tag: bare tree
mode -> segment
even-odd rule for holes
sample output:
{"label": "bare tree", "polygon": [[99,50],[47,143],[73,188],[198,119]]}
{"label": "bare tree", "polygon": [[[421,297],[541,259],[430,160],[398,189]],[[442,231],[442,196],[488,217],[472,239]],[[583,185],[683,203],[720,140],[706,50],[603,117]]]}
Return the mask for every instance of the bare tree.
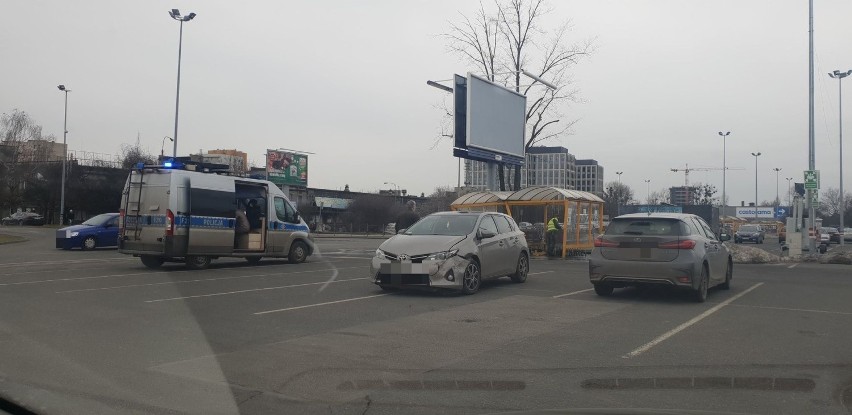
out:
{"label": "bare tree", "polygon": [[[550,9],[543,0],[495,0],[495,12],[487,11],[482,3],[473,18],[463,15],[458,23],[450,23],[450,31],[443,35],[448,42],[448,48],[492,82],[500,83],[528,97],[526,115],[527,133],[525,151],[537,143],[568,133],[577,120],[562,120],[562,108],[564,104],[579,101],[578,91],[573,87],[568,71],[593,50],[593,38],[571,44],[566,37],[571,28],[570,21],[565,21],[553,30],[547,31],[541,25],[541,21]],[[525,70],[549,81],[558,87],[554,90],[544,87],[534,80],[526,86],[522,84],[521,70]],[[514,190],[520,189],[521,171],[517,166],[514,173]],[[501,190],[505,190],[505,176],[502,163],[498,170]],[[447,131],[442,129],[442,136],[448,136]]]}
{"label": "bare tree", "polygon": [[718,202],[715,196],[714,196],[717,192],[716,186],[709,184],[696,183],[689,187],[693,193],[693,197],[692,199],[696,205],[714,205]]}
{"label": "bare tree", "polygon": [[621,205],[626,205],[634,198],[634,192],[630,187],[622,183],[613,181],[606,185],[606,190],[604,194],[605,208],[605,213],[611,218],[612,218],[618,215],[618,207]]}
{"label": "bare tree", "polygon": [[647,204],[654,205],[663,203],[667,203],[667,204],[671,203],[670,196],[670,191],[667,189],[664,189],[656,191],[650,193],[649,197],[646,201]]}
{"label": "bare tree", "polygon": [[121,154],[120,158],[121,162],[121,167],[124,169],[128,169],[132,168],[141,162],[148,165],[156,163],[156,158],[151,154],[141,147],[138,141],[135,145],[125,144],[121,144]]}
{"label": "bare tree", "polygon": [[0,117],[0,168],[0,202],[5,210],[10,210],[14,207],[19,207],[23,200],[24,183],[38,171],[40,165],[51,161],[51,148],[54,144],[54,137],[51,135],[43,136],[42,127],[25,112],[15,109],[9,114],[3,113]]}

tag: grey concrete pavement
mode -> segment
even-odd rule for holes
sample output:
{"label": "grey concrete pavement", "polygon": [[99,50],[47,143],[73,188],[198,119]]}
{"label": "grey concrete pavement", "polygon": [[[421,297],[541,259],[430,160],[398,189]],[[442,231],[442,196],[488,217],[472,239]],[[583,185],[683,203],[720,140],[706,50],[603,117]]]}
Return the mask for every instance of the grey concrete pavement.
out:
{"label": "grey concrete pavement", "polygon": [[529,281],[517,285],[506,279],[487,282],[476,296],[415,292],[385,293],[368,282],[368,261],[381,240],[350,238],[319,239],[319,255],[298,266],[274,259],[252,266],[240,260],[218,260],[210,270],[194,272],[172,263],[155,272],[111,249],[88,252],[53,250],[52,231],[23,228],[30,241],[0,247],[0,393],[43,406],[45,413],[187,413],[492,413],[508,410],[581,407],[699,409],[759,414],[846,413],[852,399],[852,330],[852,278],[848,266],[811,264],[737,265],[731,291],[712,290],[707,303],[694,304],[685,293],[659,288],[617,290],[609,299],[596,296],[589,286],[585,261],[532,261]]}

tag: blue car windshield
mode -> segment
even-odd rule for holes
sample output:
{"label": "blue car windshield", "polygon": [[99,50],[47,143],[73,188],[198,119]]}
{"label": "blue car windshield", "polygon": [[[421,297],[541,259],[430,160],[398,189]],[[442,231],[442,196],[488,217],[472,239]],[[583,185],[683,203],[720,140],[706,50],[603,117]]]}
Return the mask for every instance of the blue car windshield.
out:
{"label": "blue car windshield", "polygon": [[431,215],[423,218],[405,231],[405,235],[434,235],[463,236],[471,233],[477,220],[478,215],[445,215]]}
{"label": "blue car windshield", "polygon": [[83,225],[96,226],[102,226],[111,219],[113,215],[107,214],[102,214],[91,218],[88,220],[82,223]]}

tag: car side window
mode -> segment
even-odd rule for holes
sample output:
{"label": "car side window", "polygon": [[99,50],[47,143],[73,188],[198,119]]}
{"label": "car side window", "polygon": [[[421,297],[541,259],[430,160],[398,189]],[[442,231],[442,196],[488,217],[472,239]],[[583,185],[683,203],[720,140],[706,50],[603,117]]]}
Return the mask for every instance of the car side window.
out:
{"label": "car side window", "polygon": [[689,225],[689,228],[692,230],[692,234],[704,236],[704,232],[702,227],[701,226],[695,219],[691,218],[686,221]]}
{"label": "car side window", "polygon": [[289,203],[284,199],[279,197],[275,197],[274,201],[276,213],[277,218],[281,221],[288,222],[295,222],[295,211]]}
{"label": "car side window", "polygon": [[712,240],[716,240],[717,239],[715,234],[707,223],[700,218],[698,218],[697,221],[702,227],[706,236],[710,239]]}
{"label": "car side window", "polygon": [[110,220],[106,222],[105,226],[108,227],[115,227],[117,226],[119,217],[117,216],[110,219]]}
{"label": "car side window", "polygon": [[493,215],[485,215],[482,219],[479,225],[479,230],[486,230],[491,232],[495,234],[499,234],[497,226],[493,219]]}
{"label": "car side window", "polygon": [[506,217],[502,216],[494,215],[492,216],[496,223],[500,234],[507,234],[512,232],[513,228]]}

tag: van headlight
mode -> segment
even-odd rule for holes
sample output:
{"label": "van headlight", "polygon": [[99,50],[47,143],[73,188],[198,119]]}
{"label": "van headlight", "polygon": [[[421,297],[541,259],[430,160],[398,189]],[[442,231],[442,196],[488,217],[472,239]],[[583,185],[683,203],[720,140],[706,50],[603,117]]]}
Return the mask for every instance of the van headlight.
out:
{"label": "van headlight", "polygon": [[70,236],[72,237],[76,237],[80,234],[79,233],[78,231],[74,231],[70,233]]}
{"label": "van headlight", "polygon": [[458,253],[458,250],[452,250],[450,251],[445,251],[431,254],[425,259],[430,260],[434,260],[443,261],[448,259],[454,256]]}

